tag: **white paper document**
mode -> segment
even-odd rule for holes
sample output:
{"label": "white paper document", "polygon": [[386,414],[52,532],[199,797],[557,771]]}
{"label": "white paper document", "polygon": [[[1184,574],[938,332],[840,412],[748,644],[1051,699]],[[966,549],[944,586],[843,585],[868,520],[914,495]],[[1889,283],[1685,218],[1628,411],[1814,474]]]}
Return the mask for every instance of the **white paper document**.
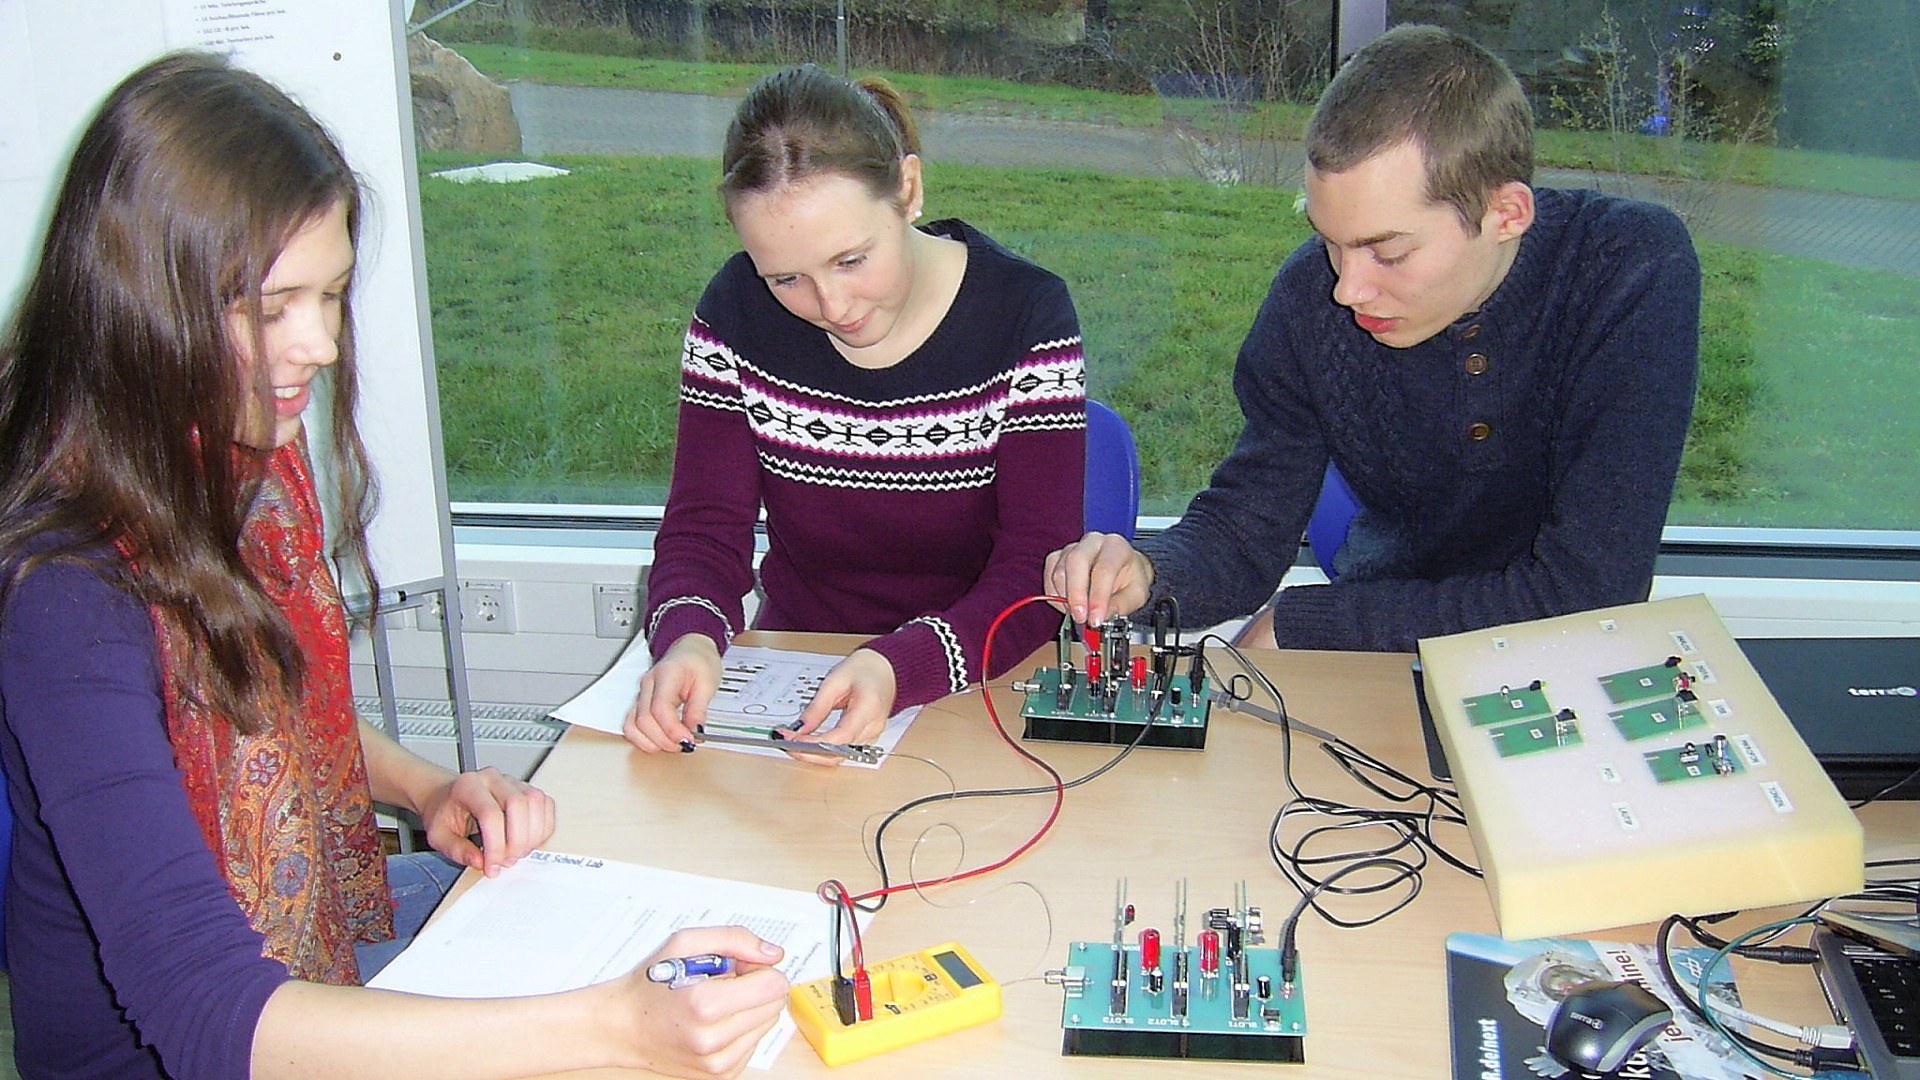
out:
{"label": "white paper document", "polygon": [[[830,669],[844,657],[736,644],[726,651],[720,685],[708,709],[708,725],[716,733],[734,733],[736,726],[764,732],[771,727],[795,724]],[[613,666],[588,688],[550,713],[555,719],[619,735],[625,715],[634,702],[640,680],[652,663],[645,641],[637,636]],[[895,714],[872,743],[891,753],[920,709],[914,707]],[[708,743],[705,747],[787,758],[779,749]],[[837,711],[821,729],[829,730],[838,719]],[[847,762],[849,766],[878,767],[878,763]]]}
{"label": "white paper document", "polygon": [[302,49],[311,50],[315,42],[324,42],[339,34],[339,16],[325,5],[247,0],[162,0],[160,7],[164,17],[168,41],[171,46],[196,48],[220,53],[233,52],[257,62],[264,53],[298,57]]}
{"label": "white paper document", "polygon": [[[741,925],[787,951],[780,968],[795,985],[831,975],[830,910],[815,894],[538,850],[496,877],[481,879],[443,911],[368,986],[439,997],[480,998],[545,994],[575,989],[624,976],[652,954],[670,934],[683,927]],[[767,1069],[796,1030],[785,1013],[759,1044],[750,1064]]]}

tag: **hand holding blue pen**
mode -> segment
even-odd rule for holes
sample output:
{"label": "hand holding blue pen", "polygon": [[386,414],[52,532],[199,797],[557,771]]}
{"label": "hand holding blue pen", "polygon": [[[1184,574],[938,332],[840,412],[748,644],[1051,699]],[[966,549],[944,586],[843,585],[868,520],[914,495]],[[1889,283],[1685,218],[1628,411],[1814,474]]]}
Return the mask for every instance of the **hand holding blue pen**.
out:
{"label": "hand holding blue pen", "polygon": [[665,983],[672,989],[680,989],[713,977],[732,974],[734,962],[731,957],[715,954],[701,954],[692,956],[660,959],[647,967],[645,976],[654,983]]}

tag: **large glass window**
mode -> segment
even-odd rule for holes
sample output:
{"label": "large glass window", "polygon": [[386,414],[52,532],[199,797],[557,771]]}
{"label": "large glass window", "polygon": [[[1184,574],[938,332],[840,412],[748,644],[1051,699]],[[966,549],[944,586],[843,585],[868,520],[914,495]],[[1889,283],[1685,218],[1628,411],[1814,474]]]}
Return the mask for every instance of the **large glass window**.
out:
{"label": "large glass window", "polygon": [[[1338,22],[1331,0],[438,0],[417,5],[416,24],[458,7],[424,31],[508,88],[522,144],[518,154],[455,148],[422,152],[426,173],[510,157],[568,169],[567,175],[507,184],[421,180],[448,477],[456,501],[659,503],[671,463],[680,336],[705,280],[736,246],[712,191],[729,100],[770,67],[806,60],[890,77],[918,107],[925,144],[930,217],[961,216],[1068,279],[1081,313],[1092,392],[1132,422],[1143,459],[1146,514],[1177,514],[1233,440],[1239,420],[1228,381],[1234,354],[1275,268],[1309,233],[1299,209],[1301,126],[1328,73]],[[1706,271],[1701,387],[1671,524],[1899,530],[1920,529],[1920,85],[1920,23],[1911,0],[1491,0],[1479,3],[1386,3],[1386,22],[1435,21],[1468,32],[1509,60],[1535,101],[1542,185],[1596,187],[1668,203],[1689,222]]]}

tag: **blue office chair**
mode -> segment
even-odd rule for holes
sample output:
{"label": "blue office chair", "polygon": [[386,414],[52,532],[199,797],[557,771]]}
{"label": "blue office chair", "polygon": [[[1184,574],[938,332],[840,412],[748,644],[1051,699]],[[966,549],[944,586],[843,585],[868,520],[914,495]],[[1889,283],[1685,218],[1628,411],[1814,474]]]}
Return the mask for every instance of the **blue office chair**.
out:
{"label": "blue office chair", "polygon": [[1137,451],[1128,423],[1107,405],[1089,398],[1086,402],[1086,456],[1083,517],[1085,530],[1116,533],[1130,540],[1134,538],[1140,498],[1140,475]]}
{"label": "blue office chair", "polygon": [[1306,529],[1307,540],[1318,563],[1330,582],[1339,576],[1334,567],[1335,555],[1344,543],[1353,517],[1359,508],[1359,503],[1348,484],[1330,459],[1323,478],[1323,485]]}

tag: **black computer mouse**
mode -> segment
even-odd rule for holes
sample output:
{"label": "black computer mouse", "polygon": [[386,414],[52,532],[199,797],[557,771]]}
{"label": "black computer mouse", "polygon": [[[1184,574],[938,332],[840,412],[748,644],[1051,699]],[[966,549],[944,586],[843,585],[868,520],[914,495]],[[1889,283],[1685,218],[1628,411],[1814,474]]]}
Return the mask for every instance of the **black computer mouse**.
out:
{"label": "black computer mouse", "polygon": [[1635,1052],[1651,1041],[1673,1018],[1672,1010],[1654,994],[1632,982],[1595,981],[1576,986],[1555,1008],[1546,1025],[1546,1049],[1548,1054],[1572,1070],[1591,1076],[1612,1074]]}

